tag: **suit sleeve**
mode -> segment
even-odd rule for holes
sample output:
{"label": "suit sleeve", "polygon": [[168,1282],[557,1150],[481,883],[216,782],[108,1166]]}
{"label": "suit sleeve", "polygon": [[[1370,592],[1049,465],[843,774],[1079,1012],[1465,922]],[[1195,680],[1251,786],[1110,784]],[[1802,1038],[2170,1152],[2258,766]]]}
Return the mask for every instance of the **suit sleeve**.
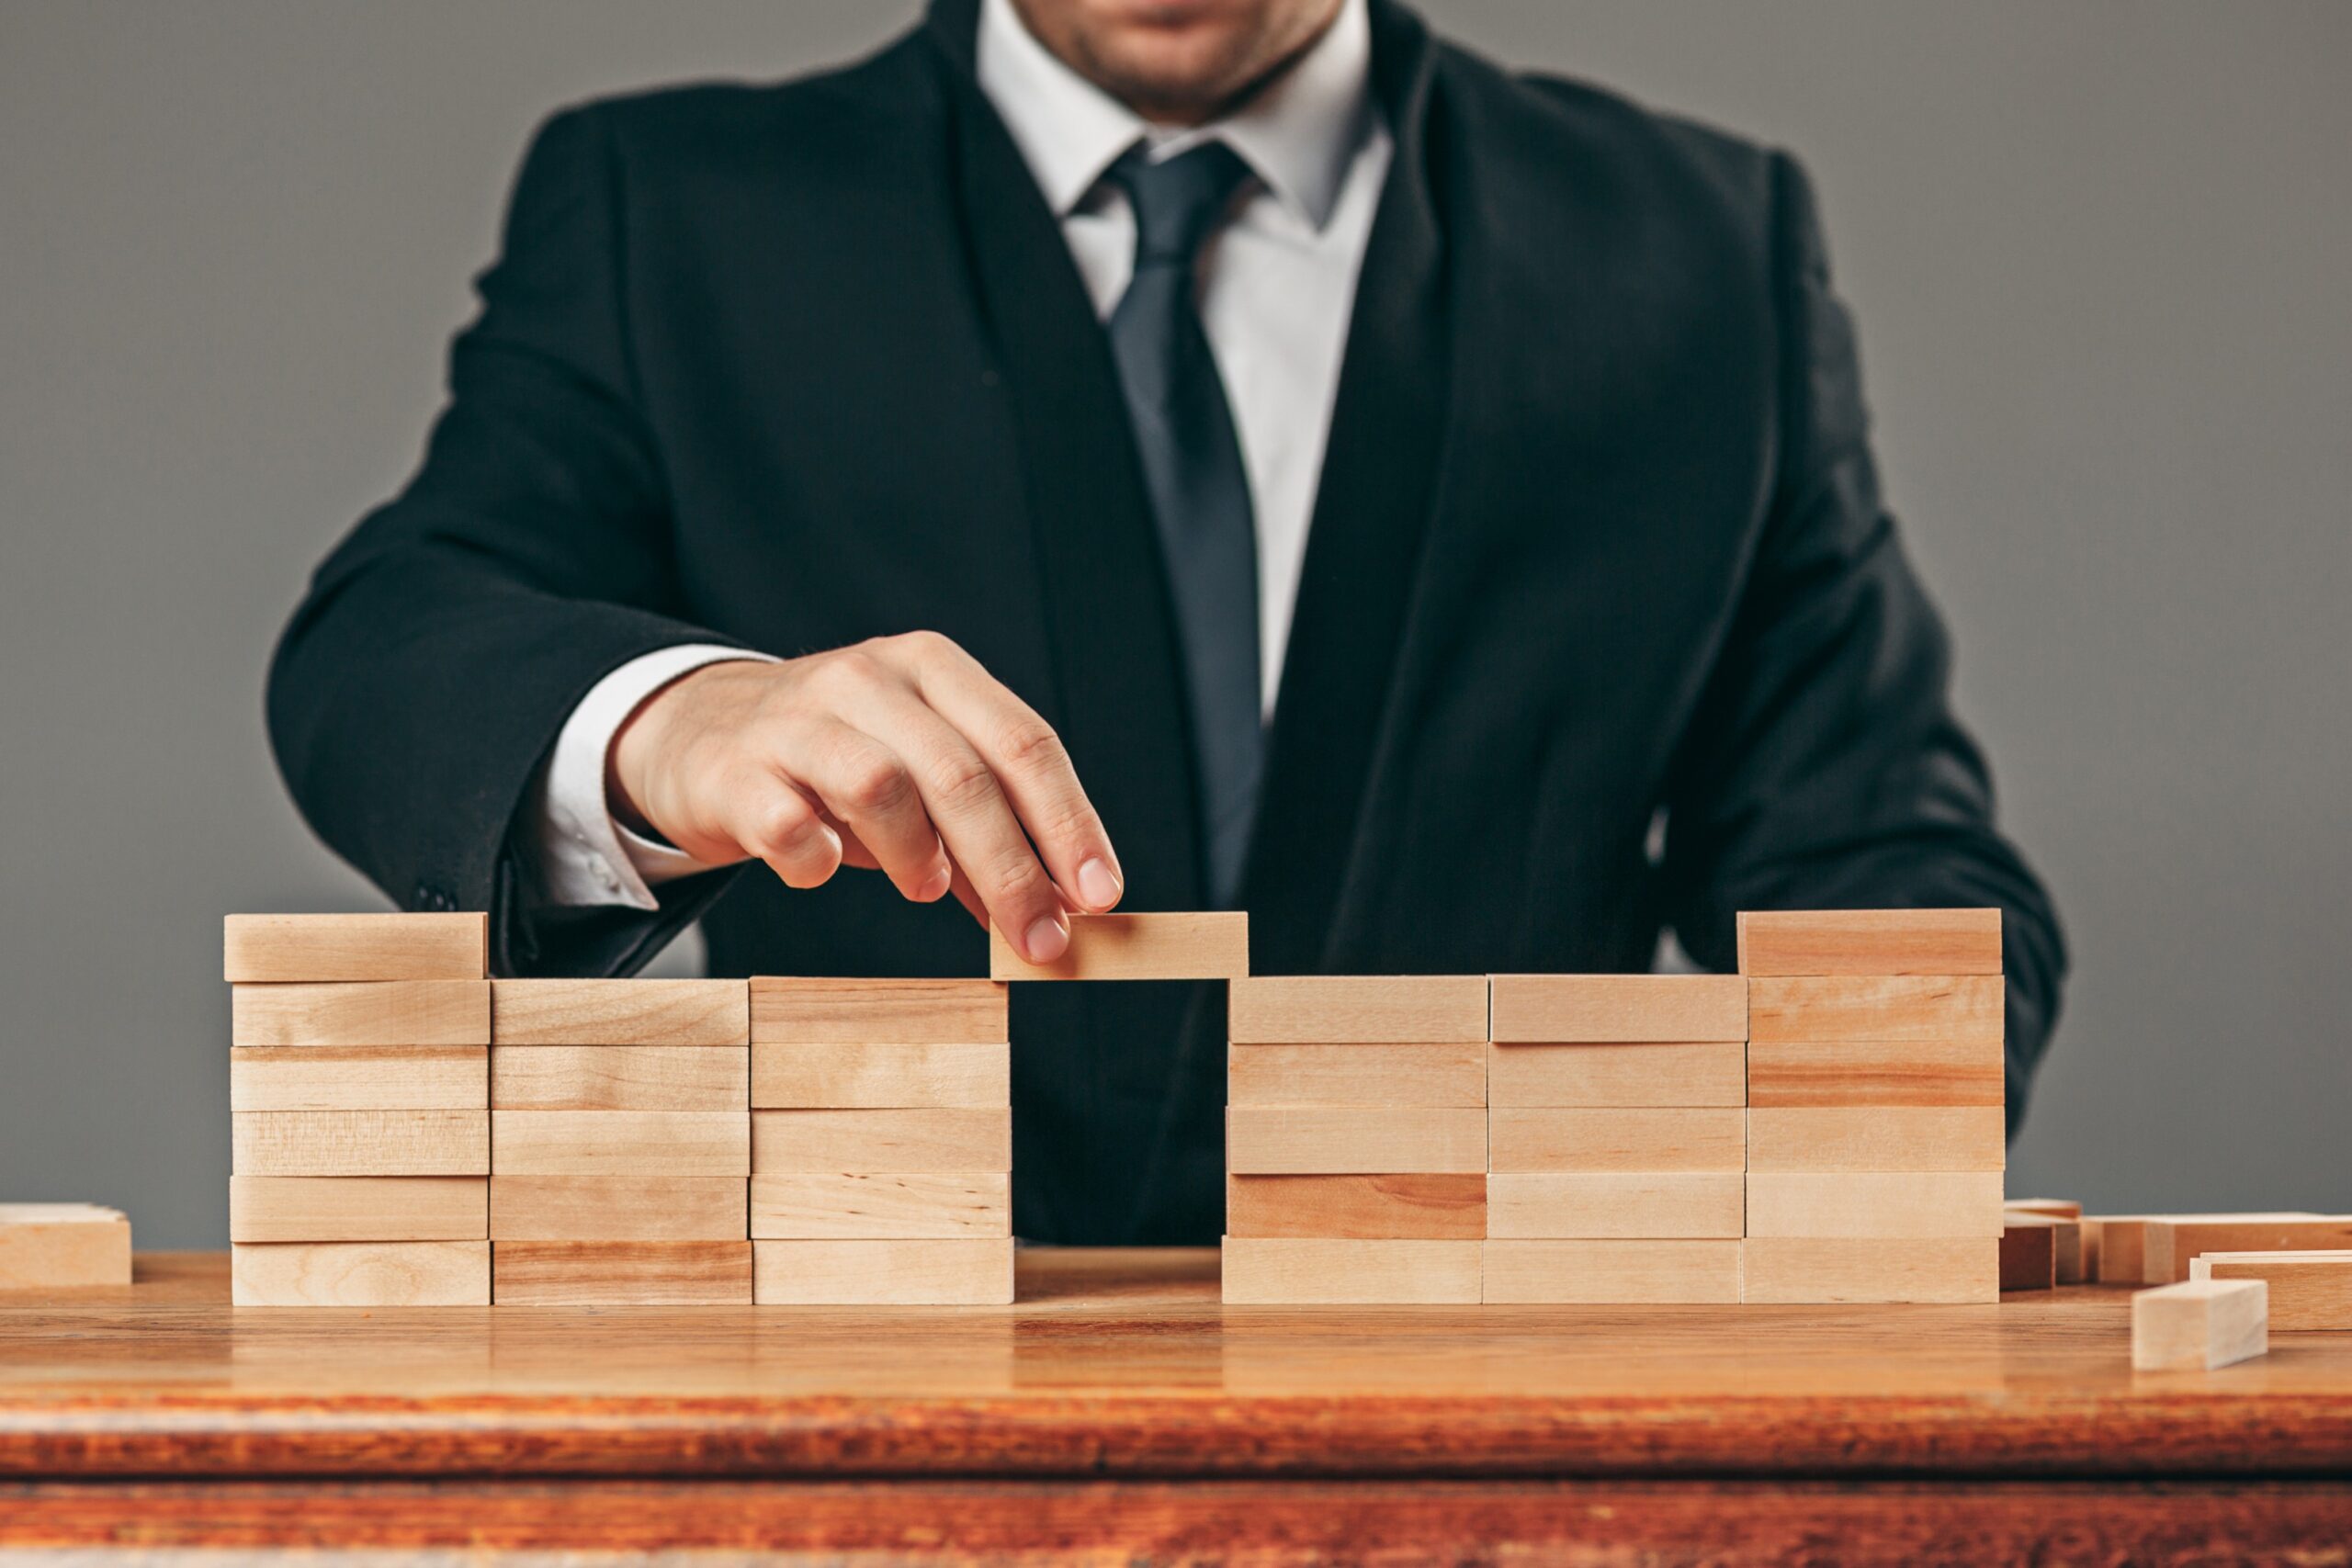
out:
{"label": "suit sleeve", "polygon": [[356,525],[320,567],[279,643],[270,674],[267,720],[279,765],[299,807],[320,836],[402,907],[490,909],[494,964],[503,973],[601,974],[640,964],[718,893],[724,873],[665,888],[660,910],[559,908],[538,895],[514,840],[537,775],[568,715],[605,673],[649,651],[683,643],[728,643],[684,615],[672,551],[664,473],[640,411],[626,333],[616,160],[594,109],[548,121],[528,152],[510,203],[501,258],[479,280],[481,311],[451,349],[449,399],[408,487]]}
{"label": "suit sleeve", "polygon": [[2056,1016],[2067,957],[2056,913],[2038,877],[1996,826],[1987,761],[1950,706],[1951,639],[1907,558],[1882,499],[1870,445],[1851,321],[1831,288],[1812,195],[1795,164],[1773,158],[1775,283],[1783,356],[1779,479],[1730,630],[1672,777],[1663,881],[1668,918],[1692,956],[1713,970],[1735,968],[1734,912],[1787,908],[1999,907],[2004,912],[2008,1118],[2013,1131]]}

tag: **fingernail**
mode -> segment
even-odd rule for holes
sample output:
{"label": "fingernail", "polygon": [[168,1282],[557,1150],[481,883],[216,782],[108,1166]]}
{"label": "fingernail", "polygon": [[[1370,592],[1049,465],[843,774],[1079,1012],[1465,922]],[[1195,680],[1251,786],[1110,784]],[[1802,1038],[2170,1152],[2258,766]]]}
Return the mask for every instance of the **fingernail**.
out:
{"label": "fingernail", "polygon": [[1034,964],[1050,964],[1059,959],[1067,950],[1069,933],[1056,917],[1040,917],[1027,931],[1025,942],[1028,960]]}
{"label": "fingernail", "polygon": [[1080,869],[1077,879],[1080,896],[1089,908],[1098,910],[1108,909],[1121,896],[1122,886],[1116,874],[1103,859],[1097,857],[1086,861]]}
{"label": "fingernail", "polygon": [[929,874],[919,887],[915,896],[919,902],[932,902],[944,897],[952,884],[952,867],[943,863]]}

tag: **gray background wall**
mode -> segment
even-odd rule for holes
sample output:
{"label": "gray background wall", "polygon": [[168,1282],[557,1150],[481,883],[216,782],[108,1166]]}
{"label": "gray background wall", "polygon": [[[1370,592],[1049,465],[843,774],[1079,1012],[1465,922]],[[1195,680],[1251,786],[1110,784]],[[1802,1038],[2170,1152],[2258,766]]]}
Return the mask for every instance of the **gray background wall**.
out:
{"label": "gray background wall", "polygon": [[[2352,661],[2345,650],[2352,563],[2351,8],[2333,3],[2014,0],[1937,6],[1851,0],[1430,0],[1439,25],[1507,60],[1566,70],[1798,149],[1821,186],[1839,278],[1858,310],[1891,491],[1960,637],[1962,701],[1996,754],[2009,821],[2053,883],[2076,945],[2077,979],[2010,1181],[2109,1208],[2351,1207],[2352,983],[2346,976],[2352,864]],[[225,910],[370,908],[370,893],[306,837],[268,764],[258,705],[265,655],[310,563],[412,464],[525,133],[548,107],[585,95],[691,74],[784,75],[862,51],[911,9],[855,0],[418,0],[368,7],[291,0],[0,0],[0,1195],[126,1204],[146,1246],[217,1245],[225,1238],[226,1034],[217,919]]]}

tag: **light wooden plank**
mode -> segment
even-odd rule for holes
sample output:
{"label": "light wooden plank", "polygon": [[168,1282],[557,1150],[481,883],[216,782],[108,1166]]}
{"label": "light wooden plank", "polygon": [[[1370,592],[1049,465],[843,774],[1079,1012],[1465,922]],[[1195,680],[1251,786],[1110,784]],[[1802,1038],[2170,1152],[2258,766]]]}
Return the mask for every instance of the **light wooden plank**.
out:
{"label": "light wooden plank", "polygon": [[487,975],[487,916],[480,911],[311,915],[231,915],[224,921],[224,980],[232,983],[483,979]]}
{"label": "light wooden plank", "polygon": [[614,1241],[672,1242],[747,1240],[750,1235],[747,1178],[673,1176],[650,1169],[615,1176],[492,1176],[490,1184],[490,1237],[495,1241]]}
{"label": "light wooden plank", "polygon": [[1741,1298],[1741,1244],[1737,1239],[1668,1240],[1507,1239],[1487,1241],[1484,1253],[1484,1302],[1490,1303],[1595,1304],[1736,1303]]}
{"label": "light wooden plank", "polygon": [[2103,1283],[2159,1284],[2171,1281],[2148,1278],[2145,1249],[2146,1227],[2154,1221],[2189,1219],[2250,1221],[2318,1218],[2306,1212],[2276,1212],[2256,1213],[2211,1213],[2199,1215],[2170,1215],[2155,1214],[2086,1216],[2085,1224],[2097,1224],[2100,1236],[2098,1263],[2091,1277]]}
{"label": "light wooden plank", "polygon": [[661,1307],[750,1304],[752,1300],[752,1245],[745,1239],[682,1241],[495,1241],[492,1245],[493,1298],[501,1307]]}
{"label": "light wooden plank", "polygon": [[1227,1237],[1222,1247],[1222,1300],[1228,1305],[1348,1304],[1475,1304],[1482,1298],[1482,1242],[1464,1240]]}
{"label": "light wooden plank", "polygon": [[362,983],[238,985],[232,988],[232,1043],[235,1046],[487,1046],[491,1040],[491,984],[481,980],[414,980]]}
{"label": "light wooden plank", "polygon": [[1237,1105],[1363,1104],[1396,1107],[1484,1108],[1487,1102],[1487,1044],[1466,1042],[1430,1043],[1336,1043],[1235,1044],[1228,1047],[1227,1103]]}
{"label": "light wooden plank", "polygon": [[2205,1252],[2191,1259],[2191,1280],[2260,1280],[2267,1282],[2269,1326],[2279,1331],[2352,1331],[2352,1249],[2282,1252]]}
{"label": "light wooden plank", "polygon": [[1049,964],[1031,964],[992,926],[989,931],[990,977],[997,980],[1077,980],[1125,981],[1238,978],[1250,974],[1247,912],[1190,912],[1077,914],[1069,916],[1070,940],[1063,957]]}
{"label": "light wooden plank", "polygon": [[500,979],[492,983],[492,1043],[501,1045],[743,1046],[750,1042],[750,987],[741,979]]}
{"label": "light wooden plank", "polygon": [[1748,1168],[1753,1171],[1860,1172],[1876,1171],[2000,1171],[2006,1167],[2005,1113],[2001,1107],[1753,1107],[1748,1112]]}
{"label": "light wooden plank", "polygon": [[1277,976],[1235,980],[1229,987],[1229,1039],[1238,1044],[1375,1042],[1404,1043],[1486,1042],[1488,986],[1484,976]]}
{"label": "light wooden plank", "polygon": [[1745,1041],[1748,1036],[1747,980],[1738,976],[1585,975],[1498,975],[1492,976],[1492,1039],[1499,1043],[1627,1043]]}
{"label": "light wooden plank", "polygon": [[761,1305],[1010,1305],[1014,1299],[1013,1243],[1010,1238],[760,1240],[754,1242],[754,1299]]}
{"label": "light wooden plank", "polygon": [[1613,1109],[1498,1108],[1489,1112],[1488,1168],[1496,1172],[1626,1172],[1739,1173],[1747,1168],[1747,1112],[1736,1109]]}
{"label": "light wooden plank", "polygon": [[1011,1106],[1011,1047],[1006,1043],[907,1043],[758,1044],[751,1049],[752,1105],[763,1109],[994,1109]]}
{"label": "light wooden plank", "polygon": [[1486,1176],[1477,1174],[1343,1174],[1312,1175],[1232,1176],[1227,1178],[1226,1232],[1233,1236],[1475,1240],[1486,1236]]}
{"label": "light wooden plank", "polygon": [[934,1109],[895,1110],[760,1110],[752,1114],[752,1164],[754,1174],[808,1173],[877,1175],[1011,1171],[1012,1164],[1010,1110]]}
{"label": "light wooden plank", "polygon": [[1002,1237],[1011,1235],[1011,1176],[1006,1172],[867,1174],[802,1172],[757,1175],[751,1179],[751,1235],[757,1239],[807,1239]]}
{"label": "light wooden plank", "polygon": [[1780,1042],[1863,1041],[1881,1043],[1962,1042],[1999,1043],[2003,1040],[2005,981],[1998,976],[1972,976],[1821,977],[1759,978],[1749,982],[1750,1045]]}
{"label": "light wooden plank", "polygon": [[1550,1108],[1739,1107],[1747,1104],[1747,1047],[1743,1042],[1698,1043],[1496,1043],[1487,1047],[1489,1104],[1498,1107]]}
{"label": "light wooden plank", "polygon": [[2003,971],[2002,911],[1997,908],[1741,912],[1736,918],[1739,972],[1751,976],[1912,976],[1996,975]]}
{"label": "light wooden plank", "polygon": [[130,1222],[121,1211],[95,1204],[63,1202],[56,1203],[0,1203],[0,1292],[73,1290],[128,1286],[131,1283],[131,1236]]}
{"label": "light wooden plank", "polygon": [[1737,1239],[1742,1234],[1742,1178],[1736,1174],[1498,1172],[1487,1176],[1487,1237],[1491,1239]]}
{"label": "light wooden plank", "polygon": [[1747,1177],[1748,1235],[1879,1237],[1978,1236],[1997,1239],[2003,1231],[1999,1172],[1805,1173],[1753,1171]]}
{"label": "light wooden plank", "polygon": [[241,1111],[232,1113],[233,1173],[251,1176],[482,1176],[490,1173],[490,1112],[485,1110]]}
{"label": "light wooden plank", "polygon": [[759,976],[751,980],[752,1043],[857,1043],[877,1042],[908,1043],[1008,1043],[1008,991],[1002,982],[968,979],[836,979]]}
{"label": "light wooden plank", "polygon": [[490,1102],[493,1110],[748,1111],[750,1104],[750,1050],[748,1046],[680,1045],[550,1045],[493,1046],[490,1060]]}
{"label": "light wooden plank", "polygon": [[2007,1215],[1999,1245],[2000,1288],[2005,1292],[2052,1289],[2056,1283],[2056,1223],[2046,1216]]}
{"label": "light wooden plank", "polygon": [[1487,1112],[1473,1109],[1336,1106],[1232,1106],[1227,1111],[1227,1171],[1236,1175],[1292,1174],[1472,1173],[1487,1169]]}
{"label": "light wooden plank", "polygon": [[335,1110],[484,1110],[489,1105],[489,1051],[487,1047],[291,1046],[232,1048],[231,1056],[231,1107],[232,1111]]}
{"label": "light wooden plank", "polygon": [[2135,1371],[2213,1370],[2267,1353],[2267,1284],[2260,1278],[2179,1282],[2135,1292],[2132,1299],[2132,1358]]}
{"label": "light wooden plank", "polygon": [[673,1111],[491,1111],[494,1176],[587,1176],[748,1177],[751,1168],[751,1130],[746,1112]]}
{"label": "light wooden plank", "polygon": [[2038,1198],[2004,1198],[2004,1209],[2015,1212],[2038,1213],[2079,1221],[2082,1217],[2082,1206],[2078,1201]]}
{"label": "light wooden plank", "polygon": [[232,1245],[232,1301],[236,1307],[300,1307],[376,1308],[489,1306],[492,1301],[491,1242],[469,1241],[348,1242]]}
{"label": "light wooden plank", "polygon": [[2234,1217],[2165,1216],[2150,1220],[2143,1232],[2144,1274],[2149,1284],[2165,1284],[2188,1280],[2193,1258],[2205,1252],[2290,1251],[2352,1247],[2352,1215]]}
{"label": "light wooden plank", "polygon": [[2003,1106],[2005,1100],[2005,1062],[1999,1040],[1939,1041],[1899,1043],[1856,1041],[1755,1041],[1747,1047],[1747,1100],[1752,1109],[1865,1106]]}
{"label": "light wooden plank", "polygon": [[230,1179],[230,1239],[237,1243],[453,1241],[488,1239],[488,1179],[484,1177],[267,1177],[239,1175]]}
{"label": "light wooden plank", "polygon": [[1823,1304],[1860,1303],[1993,1303],[2000,1297],[1999,1240],[1996,1237],[1750,1237],[1743,1242],[1743,1300],[1748,1303]]}

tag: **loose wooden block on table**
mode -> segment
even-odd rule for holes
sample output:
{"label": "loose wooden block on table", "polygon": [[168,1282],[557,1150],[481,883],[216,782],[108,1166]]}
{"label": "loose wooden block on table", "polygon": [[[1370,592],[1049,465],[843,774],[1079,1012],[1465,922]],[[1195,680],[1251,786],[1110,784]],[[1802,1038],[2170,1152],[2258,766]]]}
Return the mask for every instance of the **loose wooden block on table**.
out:
{"label": "loose wooden block on table", "polygon": [[1489,1303],[1611,1304],[1731,1303],[1741,1300],[1741,1243],[1737,1240],[1489,1240],[1484,1248],[1484,1301]]}
{"label": "loose wooden block on table", "polygon": [[1487,1176],[1480,1174],[1235,1175],[1227,1177],[1226,1232],[1232,1236],[1478,1240],[1487,1235]]}
{"label": "loose wooden block on table", "polygon": [[2000,1171],[2006,1165],[2005,1112],[2001,1107],[1753,1107],[1747,1113],[1748,1168],[1755,1171],[1840,1172],[1930,1171]]}
{"label": "loose wooden block on table", "polygon": [[2352,1215],[2305,1216],[2167,1216],[2149,1220],[2143,1232],[2144,1276],[2152,1285],[2188,1280],[2193,1258],[2203,1252],[2287,1251],[2352,1248]]}
{"label": "loose wooden block on table", "polygon": [[996,980],[1162,980],[1239,978],[1249,974],[1248,917],[1245,911],[1220,912],[1122,913],[1070,916],[1070,943],[1061,958],[1049,964],[1033,964],[1019,955],[1001,932],[989,928],[990,977]]}
{"label": "loose wooden block on table", "polygon": [[1497,1108],[1489,1113],[1488,1168],[1493,1172],[1539,1171],[1739,1173],[1747,1168],[1747,1111],[1736,1109],[1557,1109]]}
{"label": "loose wooden block on table", "polygon": [[989,1109],[1010,1106],[1010,1045],[1003,1043],[913,1043],[761,1044],[751,1047],[752,1105],[765,1109]]}
{"label": "loose wooden block on table", "polygon": [[481,980],[487,976],[487,916],[481,911],[310,915],[231,915],[224,921],[224,980],[233,983],[372,981],[450,978]]}
{"label": "loose wooden block on table", "polygon": [[742,1046],[750,1042],[750,989],[746,981],[720,979],[501,979],[492,983],[492,1043],[501,1045],[596,1045]]}
{"label": "loose wooden block on table", "polygon": [[2004,1209],[2015,1212],[2036,1213],[2079,1221],[2082,1217],[2082,1206],[2077,1201],[2038,1198],[2004,1198]]}
{"label": "loose wooden block on table", "polygon": [[1851,1041],[1880,1043],[2000,1043],[2003,1038],[2005,980],[1999,976],[1867,976],[1757,978],[1749,983],[1749,1043]]}
{"label": "loose wooden block on table", "polygon": [[1827,1304],[1850,1303],[1989,1303],[1998,1301],[2000,1281],[1998,1237],[1748,1237],[1743,1242],[1743,1301],[1753,1303]]}
{"label": "loose wooden block on table", "polygon": [[831,979],[760,976],[751,979],[752,1043],[851,1044],[878,1042],[907,1043],[1004,1043],[1010,1039],[1007,987],[1001,982],[967,979]]}
{"label": "loose wooden block on table", "polygon": [[1228,1036],[1236,1043],[1287,1043],[1377,1042],[1401,1043],[1485,1043],[1487,1039],[1487,980],[1483,976],[1279,976],[1236,979],[1229,987]]}
{"label": "loose wooden block on table", "polygon": [[1738,976],[1680,976],[1498,975],[1492,976],[1492,1040],[1502,1043],[1627,1043],[1745,1041],[1748,1036],[1748,981]]}
{"label": "loose wooden block on table", "polygon": [[486,1240],[453,1241],[353,1242],[232,1245],[232,1303],[238,1307],[361,1307],[371,1308],[489,1306],[492,1300],[491,1243]]}
{"label": "loose wooden block on table", "polygon": [[77,1289],[130,1285],[132,1273],[130,1225],[127,1216],[119,1210],[94,1204],[62,1202],[55,1203],[0,1203],[0,1292]]}
{"label": "loose wooden block on table", "polygon": [[749,1304],[752,1300],[752,1258],[750,1240],[684,1241],[496,1241],[492,1247],[493,1298],[500,1306],[671,1306]]}
{"label": "loose wooden block on table", "polygon": [[233,1047],[231,1053],[231,1111],[483,1110],[490,1104],[489,1048],[482,1046],[421,1047],[379,1046]]}
{"label": "loose wooden block on table", "polygon": [[751,1125],[741,1111],[498,1111],[489,1112],[496,1157],[491,1173],[497,1176],[600,1176],[748,1177],[751,1170]]}
{"label": "loose wooden block on table", "polygon": [[2083,1222],[2086,1232],[2095,1228],[2099,1237],[2097,1259],[2089,1276],[2103,1283],[2161,1284],[2170,1280],[2148,1278],[2145,1245],[2147,1227],[2154,1222],[2189,1220],[2268,1221],[2321,1217],[2303,1212],[2273,1212],[2255,1213],[2215,1213],[2199,1215],[2159,1214],[2086,1216]]}
{"label": "loose wooden block on table", "polygon": [[1622,1043],[1494,1043],[1487,1046],[1487,1102],[1496,1107],[1558,1108],[1741,1107],[1747,1101],[1747,1046],[1735,1042]]}
{"label": "loose wooden block on table", "polygon": [[483,1240],[490,1236],[488,1177],[281,1177],[234,1175],[230,1179],[230,1239],[234,1243],[451,1241]]}
{"label": "loose wooden block on table", "polygon": [[1999,1245],[2000,1288],[2004,1291],[2052,1289],[2057,1282],[2055,1226],[2043,1216],[2007,1216],[2005,1221]]}
{"label": "loose wooden block on table", "polygon": [[1483,1108],[1487,1104],[1487,1044],[1466,1042],[1430,1043],[1333,1043],[1236,1044],[1228,1046],[1227,1104],[1238,1105],[1364,1104],[1394,1107]]}
{"label": "loose wooden block on table", "polygon": [[1739,972],[1749,976],[1907,976],[1996,975],[2002,972],[2002,912],[1997,908],[1741,912],[1736,918]]}
{"label": "loose wooden block on table", "polygon": [[1011,1235],[1011,1176],[1005,1172],[870,1174],[801,1172],[755,1175],[750,1181],[750,1235],[758,1239],[806,1239],[1006,1237]]}
{"label": "loose wooden block on table", "polygon": [[412,980],[366,983],[237,985],[232,988],[232,1043],[235,1046],[487,1046],[491,1042],[491,985],[487,980]]}
{"label": "loose wooden block on table", "polygon": [[2352,1250],[2203,1252],[2191,1260],[2191,1280],[2259,1280],[2267,1283],[2269,1326],[2281,1331],[2352,1331]]}
{"label": "loose wooden block on table", "polygon": [[2005,1066],[1999,1039],[1967,1041],[1876,1042],[1871,1041],[1751,1041],[1746,1050],[1747,1102],[1751,1108],[1885,1106],[1910,1107],[2003,1106],[2005,1099]]}
{"label": "loose wooden block on table", "polygon": [[751,1114],[753,1174],[806,1173],[883,1175],[1009,1171],[1012,1168],[1010,1110],[917,1109],[913,1110],[759,1110]]}
{"label": "loose wooden block on table", "polygon": [[1747,1232],[1750,1236],[1876,1237],[1979,1236],[1997,1240],[2003,1231],[1999,1172],[1751,1173],[1747,1178]]}
{"label": "loose wooden block on table", "polygon": [[670,1176],[657,1168],[624,1176],[493,1176],[489,1184],[489,1236],[495,1241],[622,1241],[667,1242],[743,1240],[749,1237],[748,1178]]}
{"label": "loose wooden block on table", "polygon": [[233,1111],[232,1116],[232,1171],[248,1176],[487,1176],[491,1169],[491,1112],[484,1110]]}
{"label": "loose wooden block on table", "polygon": [[2135,1371],[2211,1370],[2265,1354],[2267,1348],[2267,1286],[2259,1279],[2179,1282],[2135,1292],[2132,1299],[2132,1359]]}
{"label": "loose wooden block on table", "polygon": [[1487,1177],[1487,1236],[1491,1239],[1736,1239],[1743,1232],[1742,1193],[1744,1179],[1736,1174],[1496,1172]]}
{"label": "loose wooden block on table", "polygon": [[2089,1278],[2086,1228],[2078,1218],[2025,1208],[2013,1201],[2004,1204],[2005,1238],[2011,1227],[2040,1226],[2050,1229],[2053,1282],[2059,1285],[2081,1283]]}
{"label": "loose wooden block on table", "polygon": [[1476,1304],[1483,1295],[1483,1242],[1413,1239],[1272,1238],[1227,1236],[1222,1247],[1222,1300],[1228,1304]]}
{"label": "loose wooden block on table", "polygon": [[750,1105],[749,1049],[743,1045],[496,1045],[490,1054],[489,1103],[495,1110],[746,1111]]}
{"label": "loose wooden block on table", "polygon": [[753,1242],[755,1303],[763,1305],[1007,1305],[1014,1300],[1013,1244],[1010,1238],[760,1240]]}
{"label": "loose wooden block on table", "polygon": [[1476,1173],[1487,1170],[1487,1112],[1475,1109],[1363,1106],[1229,1106],[1227,1112],[1227,1168],[1231,1174],[1301,1174]]}

